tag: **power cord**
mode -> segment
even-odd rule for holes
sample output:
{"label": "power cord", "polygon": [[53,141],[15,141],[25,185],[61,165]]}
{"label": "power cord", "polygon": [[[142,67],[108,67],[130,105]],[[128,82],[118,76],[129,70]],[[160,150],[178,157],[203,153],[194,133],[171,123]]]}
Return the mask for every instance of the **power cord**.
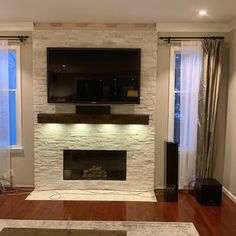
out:
{"label": "power cord", "polygon": [[[7,195],[21,195],[27,193],[31,193],[32,191],[33,190],[25,189],[20,188],[20,189],[10,187],[8,187],[12,185],[10,185],[10,181],[9,180],[4,178],[0,178],[0,196]],[[3,183],[8,183],[6,188],[6,185]]]}
{"label": "power cord", "polygon": [[0,178],[0,191],[1,195],[4,195],[6,192],[6,188],[4,182],[8,182],[10,181],[4,178]]}
{"label": "power cord", "polygon": [[4,184],[1,182],[0,183],[0,193],[2,196],[5,192],[6,191],[5,188]]}
{"label": "power cord", "polygon": [[195,186],[196,182],[197,181],[193,180],[189,182],[188,187],[189,194],[190,194],[194,196],[195,196]]}

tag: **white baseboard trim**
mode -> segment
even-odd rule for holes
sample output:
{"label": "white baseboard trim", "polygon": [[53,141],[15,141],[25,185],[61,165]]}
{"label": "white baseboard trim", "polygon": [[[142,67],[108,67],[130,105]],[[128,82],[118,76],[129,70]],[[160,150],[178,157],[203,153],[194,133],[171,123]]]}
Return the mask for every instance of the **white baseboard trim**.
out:
{"label": "white baseboard trim", "polygon": [[229,191],[224,187],[223,186],[223,191],[235,204],[236,202],[236,196],[235,196]]}
{"label": "white baseboard trim", "polygon": [[34,186],[32,185],[14,185],[11,187],[15,188],[13,187],[18,188],[34,188]]}

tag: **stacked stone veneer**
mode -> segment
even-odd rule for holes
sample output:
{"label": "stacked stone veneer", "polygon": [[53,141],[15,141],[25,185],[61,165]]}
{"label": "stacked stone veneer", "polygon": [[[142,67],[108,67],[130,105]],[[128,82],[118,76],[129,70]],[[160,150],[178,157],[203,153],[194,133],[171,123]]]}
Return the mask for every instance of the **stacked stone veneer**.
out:
{"label": "stacked stone veneer", "polygon": [[[35,30],[33,34],[33,68],[34,90],[34,111],[35,129],[34,133],[35,173],[35,185],[36,189],[101,189],[124,190],[152,190],[154,187],[154,143],[155,119],[154,115],[155,103],[157,51],[156,30],[145,30],[141,31],[137,30],[130,31],[112,30]],[[149,125],[108,125],[78,124],[67,125],[65,124],[37,124],[37,114],[42,113],[69,112],[74,110],[74,106],[70,105],[47,104],[47,74],[46,47],[100,47],[107,48],[111,47],[126,48],[141,48],[141,103],[137,105],[112,105],[112,113],[141,114],[150,114],[150,120]],[[109,150],[127,150],[127,181],[82,180],[63,180],[63,149],[86,149]]]}

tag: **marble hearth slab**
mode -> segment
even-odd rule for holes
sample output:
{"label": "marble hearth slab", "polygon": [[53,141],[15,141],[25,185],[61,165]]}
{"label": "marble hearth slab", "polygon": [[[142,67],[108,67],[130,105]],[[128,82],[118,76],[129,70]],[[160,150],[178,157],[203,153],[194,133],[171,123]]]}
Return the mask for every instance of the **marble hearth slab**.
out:
{"label": "marble hearth slab", "polygon": [[47,190],[43,191],[35,190],[25,199],[28,200],[67,200],[90,201],[132,201],[151,202],[155,202],[157,201],[155,195],[153,191],[142,192],[138,191],[123,191],[101,190]]}
{"label": "marble hearth slab", "polygon": [[0,220],[0,232],[4,228],[8,227],[21,228],[30,228],[53,229],[86,229],[91,230],[95,229],[100,230],[122,230],[126,231],[128,236],[188,236],[199,236],[198,232],[192,223],[176,222],[140,222],[118,221],[112,221],[114,222],[106,221],[60,221],[52,220],[54,221],[42,220]]}

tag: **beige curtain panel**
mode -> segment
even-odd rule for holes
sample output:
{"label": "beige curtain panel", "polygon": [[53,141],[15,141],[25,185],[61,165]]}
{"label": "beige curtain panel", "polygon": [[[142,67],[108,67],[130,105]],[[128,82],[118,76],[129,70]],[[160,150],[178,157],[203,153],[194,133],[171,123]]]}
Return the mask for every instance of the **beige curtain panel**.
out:
{"label": "beige curtain panel", "polygon": [[212,178],[213,174],[215,160],[214,156],[214,152],[215,144],[214,144],[216,125],[216,118],[218,105],[219,91],[220,82],[221,74],[221,63],[222,53],[223,39],[206,39],[202,42],[203,50],[203,59],[202,74],[200,82],[199,93],[198,120],[198,135],[196,169],[196,173],[198,178]]}

